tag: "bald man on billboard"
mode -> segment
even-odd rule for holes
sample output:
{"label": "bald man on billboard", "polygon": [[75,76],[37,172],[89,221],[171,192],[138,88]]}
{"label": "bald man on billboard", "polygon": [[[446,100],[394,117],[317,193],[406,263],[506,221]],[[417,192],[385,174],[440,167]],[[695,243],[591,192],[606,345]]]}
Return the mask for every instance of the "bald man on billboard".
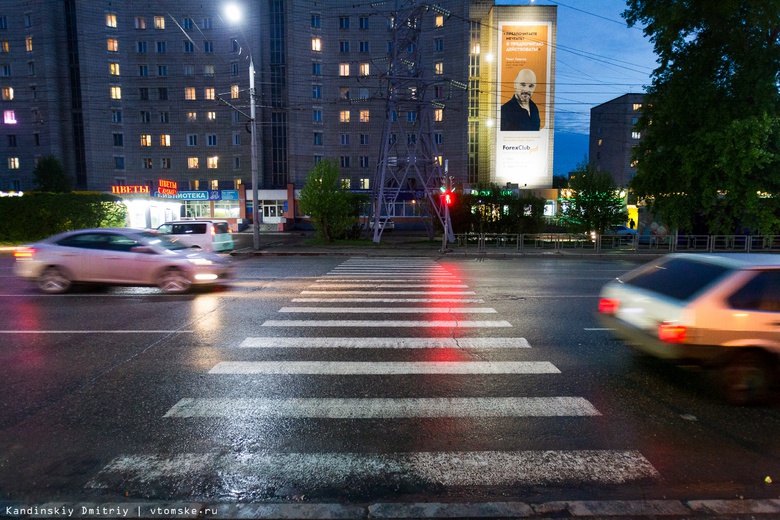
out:
{"label": "bald man on billboard", "polygon": [[540,131],[540,117],[538,107],[531,99],[536,87],[536,75],[531,69],[523,69],[518,72],[514,82],[515,93],[512,98],[501,106],[501,131]]}

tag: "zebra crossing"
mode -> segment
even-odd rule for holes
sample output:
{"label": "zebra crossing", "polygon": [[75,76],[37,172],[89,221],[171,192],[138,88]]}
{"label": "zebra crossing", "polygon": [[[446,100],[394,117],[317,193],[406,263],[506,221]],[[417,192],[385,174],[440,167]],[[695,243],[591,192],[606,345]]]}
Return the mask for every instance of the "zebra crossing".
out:
{"label": "zebra crossing", "polygon": [[[489,354],[496,351],[526,351],[533,348],[525,338],[506,335],[499,337],[479,336],[479,330],[498,332],[514,328],[509,321],[488,318],[497,313],[467,285],[430,258],[349,258],[318,279],[277,312],[286,319],[270,319],[260,323],[260,334],[244,339],[238,347],[243,361],[220,361],[207,371],[206,377],[279,376],[301,378],[312,376],[390,376],[421,377],[446,375],[480,377],[499,375],[565,377],[550,361],[490,361]],[[362,479],[384,485],[478,486],[570,484],[617,484],[659,478],[659,474],[639,451],[594,449],[506,451],[455,451],[403,451],[387,453],[335,452],[289,453],[180,453],[171,455],[125,454],[116,457],[86,485],[93,489],[108,489],[112,482],[132,483],[136,488],[154,489],[160,482],[178,478],[189,481],[221,482],[228,488],[232,482],[250,482],[257,487],[292,486],[307,493],[347,486]],[[349,420],[392,420],[508,418],[581,418],[586,421],[602,415],[586,398],[570,395],[554,396],[464,397],[460,396],[368,397],[355,395],[344,397],[182,397],[162,416],[164,421],[310,419],[330,421]],[[459,349],[476,355],[441,361],[367,361],[348,359],[357,350],[387,349],[412,353],[427,349]],[[259,361],[250,359],[260,350],[272,349],[281,360]],[[339,361],[316,360],[317,351],[339,352]],[[395,331],[401,329],[411,334],[394,338],[390,333],[358,336],[373,331]],[[302,349],[311,354],[304,360],[296,359]],[[431,315],[431,319],[407,319],[415,315]],[[331,336],[329,330],[338,328],[342,336]],[[340,314],[337,319],[320,319],[329,314]],[[424,333],[427,337],[416,337],[410,333]],[[317,335],[304,333],[316,329]]]}

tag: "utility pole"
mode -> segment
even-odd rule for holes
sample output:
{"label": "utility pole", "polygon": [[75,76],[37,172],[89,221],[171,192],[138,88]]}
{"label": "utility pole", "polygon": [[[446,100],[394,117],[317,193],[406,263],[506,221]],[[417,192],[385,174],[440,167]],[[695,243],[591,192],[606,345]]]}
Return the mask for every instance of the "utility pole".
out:
{"label": "utility pole", "polygon": [[[392,29],[392,40],[386,77],[386,123],[383,131],[380,154],[373,189],[373,242],[380,242],[384,222],[395,215],[395,204],[402,190],[415,193],[415,199],[426,201],[428,209],[435,213],[447,235],[444,212],[438,199],[439,183],[442,176],[442,158],[439,154],[433,128],[434,110],[444,110],[444,102],[434,98],[432,93],[434,81],[428,77],[429,71],[424,67],[419,41],[425,14],[432,12],[448,17],[450,13],[437,6],[419,3],[414,0],[407,0],[403,6],[396,0],[396,6],[389,16],[389,22]],[[433,240],[433,228],[428,234]]]}

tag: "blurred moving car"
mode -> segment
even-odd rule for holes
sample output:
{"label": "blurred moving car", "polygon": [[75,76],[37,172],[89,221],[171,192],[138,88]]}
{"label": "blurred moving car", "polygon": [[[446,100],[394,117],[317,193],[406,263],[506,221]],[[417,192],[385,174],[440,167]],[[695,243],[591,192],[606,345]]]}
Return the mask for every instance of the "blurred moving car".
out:
{"label": "blurred moving car", "polygon": [[156,228],[156,232],[178,241],[192,248],[216,252],[227,252],[234,249],[234,242],[228,222],[219,220],[178,220],[164,223]]}
{"label": "blurred moving car", "polygon": [[62,233],[32,244],[16,248],[14,252],[15,261],[14,274],[34,281],[40,290],[46,293],[62,293],[68,291],[74,283],[85,283],[112,285],[156,286],[168,293],[184,293],[194,285],[222,284],[231,276],[232,270],[229,260],[212,253],[194,251],[185,245],[148,231],[120,228],[96,228]]}
{"label": "blurred moving car", "polygon": [[736,404],[758,403],[766,400],[773,384],[777,381],[780,350],[780,255],[748,253],[712,254],[677,253],[664,256],[607,283],[601,292],[598,310],[599,319],[604,326],[613,329],[614,334],[643,353],[684,364],[694,363],[701,366],[714,367],[724,396],[730,402]]}
{"label": "blurred moving car", "polygon": [[612,226],[605,231],[605,235],[610,235],[629,236],[633,237],[637,234],[636,230],[623,225],[619,225],[615,226]]}

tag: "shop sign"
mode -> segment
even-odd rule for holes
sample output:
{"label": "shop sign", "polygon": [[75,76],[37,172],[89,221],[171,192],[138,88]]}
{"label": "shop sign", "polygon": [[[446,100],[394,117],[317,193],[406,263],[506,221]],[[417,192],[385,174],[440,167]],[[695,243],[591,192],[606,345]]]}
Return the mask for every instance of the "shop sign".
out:
{"label": "shop sign", "polygon": [[178,194],[177,183],[174,181],[159,179],[158,184],[157,194],[161,196],[168,197],[172,197]]}
{"label": "shop sign", "polygon": [[239,200],[239,191],[237,190],[222,190],[221,192],[221,196],[222,200]]}
{"label": "shop sign", "polygon": [[205,200],[203,201],[209,200],[209,191],[180,191],[176,196],[176,198],[184,200]]}
{"label": "shop sign", "polygon": [[117,195],[139,194],[146,195],[150,195],[150,189],[148,185],[111,185],[111,193]]}

